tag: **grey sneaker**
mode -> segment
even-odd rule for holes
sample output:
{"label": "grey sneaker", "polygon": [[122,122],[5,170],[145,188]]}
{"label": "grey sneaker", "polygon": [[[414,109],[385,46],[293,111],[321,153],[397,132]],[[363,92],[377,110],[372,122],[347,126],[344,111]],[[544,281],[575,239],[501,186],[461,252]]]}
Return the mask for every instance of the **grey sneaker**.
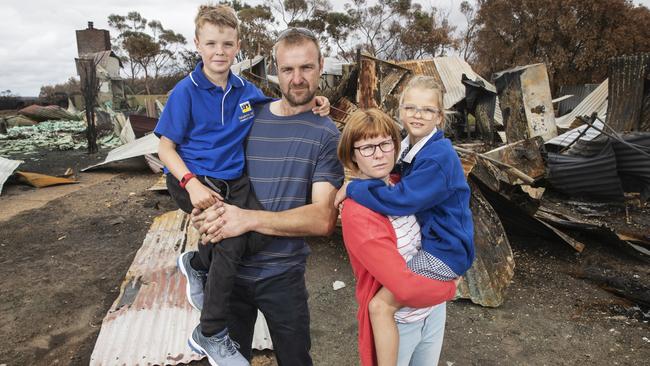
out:
{"label": "grey sneaker", "polygon": [[237,349],[239,346],[236,342],[232,341],[227,332],[220,339],[215,335],[208,338],[202,334],[200,325],[197,325],[188,341],[190,348],[195,352],[202,355],[206,355],[211,366],[250,366],[249,362],[241,355]]}
{"label": "grey sneaker", "polygon": [[186,293],[188,301],[194,308],[200,311],[202,310],[204,295],[204,285],[206,281],[207,273],[193,269],[190,264],[190,260],[199,252],[194,251],[186,252],[180,255],[177,260],[177,265],[182,274],[186,277],[187,282],[186,287]]}

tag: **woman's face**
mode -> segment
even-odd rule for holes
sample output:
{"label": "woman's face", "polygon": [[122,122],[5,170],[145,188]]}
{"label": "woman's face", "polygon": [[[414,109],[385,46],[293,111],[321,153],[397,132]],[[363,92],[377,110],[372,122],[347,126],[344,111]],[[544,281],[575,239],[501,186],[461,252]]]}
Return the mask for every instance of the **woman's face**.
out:
{"label": "woman's face", "polygon": [[359,169],[358,174],[359,178],[366,179],[372,178],[386,180],[395,163],[394,143],[390,136],[380,136],[372,138],[357,140],[354,144],[354,154],[353,159],[357,164]]}

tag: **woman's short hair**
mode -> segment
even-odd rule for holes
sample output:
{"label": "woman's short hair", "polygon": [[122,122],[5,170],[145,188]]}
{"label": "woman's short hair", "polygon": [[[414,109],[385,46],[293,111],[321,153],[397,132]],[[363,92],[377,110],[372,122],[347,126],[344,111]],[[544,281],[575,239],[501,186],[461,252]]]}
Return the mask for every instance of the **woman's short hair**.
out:
{"label": "woman's short hair", "polygon": [[400,131],[398,126],[389,115],[376,108],[364,110],[358,110],[352,113],[346,123],[341,135],[337,151],[339,159],[345,167],[354,171],[358,171],[358,165],[353,161],[354,153],[354,145],[358,140],[374,138],[381,136],[387,136],[391,138],[395,146],[394,155],[396,161],[399,153],[400,141]]}

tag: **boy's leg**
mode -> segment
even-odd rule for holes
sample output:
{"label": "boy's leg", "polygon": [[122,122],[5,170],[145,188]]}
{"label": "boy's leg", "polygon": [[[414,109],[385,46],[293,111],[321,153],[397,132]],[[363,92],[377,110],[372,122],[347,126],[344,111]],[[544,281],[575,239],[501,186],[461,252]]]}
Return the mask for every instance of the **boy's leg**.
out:
{"label": "boy's leg", "polygon": [[[230,193],[230,203],[245,209],[260,210],[264,210],[264,208],[255,195],[249,180],[248,176],[245,174],[238,179],[229,181]],[[245,234],[247,237],[247,250],[246,255],[251,255],[256,253],[262,249],[271,238],[256,232],[250,232]]]}
{"label": "boy's leg", "polygon": [[311,346],[310,331],[310,316],[307,301],[308,295],[305,283],[304,272],[298,271],[291,271],[256,283],[255,296],[256,301],[268,324],[277,360],[279,366],[309,366],[313,364],[309,354]]}
{"label": "boy's leg", "polygon": [[431,314],[425,319],[421,334],[421,339],[415,348],[411,358],[410,366],[420,366],[437,365],[440,356],[444,335],[446,316],[446,303],[442,303],[434,307]]}
{"label": "boy's leg", "polygon": [[399,335],[396,322],[394,316],[401,306],[395,299],[391,292],[383,286],[374,296],[369,303],[368,309],[373,331],[374,342],[377,355],[378,365],[395,365],[397,361],[397,356],[399,344]]}
{"label": "boy's leg", "polygon": [[187,213],[191,213],[193,208],[188,192],[184,189],[180,187],[179,181],[170,172],[166,176],[166,182],[167,188],[169,193],[180,209]]}

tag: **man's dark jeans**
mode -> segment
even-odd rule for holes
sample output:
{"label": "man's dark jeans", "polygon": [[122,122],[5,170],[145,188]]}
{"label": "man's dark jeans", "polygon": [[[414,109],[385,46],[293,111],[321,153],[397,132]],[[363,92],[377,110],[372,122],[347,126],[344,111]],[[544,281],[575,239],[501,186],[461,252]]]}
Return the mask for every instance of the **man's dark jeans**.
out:
{"label": "man's dark jeans", "polygon": [[[202,330],[205,335],[213,335],[221,331],[226,327],[229,307],[228,303],[235,279],[235,275],[242,256],[255,253],[262,249],[268,241],[268,237],[252,232],[237,237],[225,239],[218,243],[205,245],[199,243],[199,260],[193,259],[190,263],[194,269],[207,272],[207,279],[204,290],[204,302],[200,320]],[[241,208],[260,210],[264,209],[255,196],[251,188],[248,177],[244,175],[238,179],[226,181],[203,177],[197,177],[208,188],[212,187],[224,198],[225,202]],[[184,212],[191,213],[193,207],[187,191],[179,186],[179,181],[171,174],[167,174],[167,185],[169,193]],[[210,179],[210,183],[205,182]]]}
{"label": "man's dark jeans", "polygon": [[255,282],[238,279],[233,289],[230,301],[231,310],[228,325],[231,338],[238,342],[241,346],[240,351],[243,356],[250,360],[254,326],[257,316],[257,308],[263,313],[268,324],[277,360],[279,366],[311,366],[312,362],[309,352],[311,347],[310,332],[310,316],[307,302],[308,296],[303,271],[291,271],[280,275]]}

